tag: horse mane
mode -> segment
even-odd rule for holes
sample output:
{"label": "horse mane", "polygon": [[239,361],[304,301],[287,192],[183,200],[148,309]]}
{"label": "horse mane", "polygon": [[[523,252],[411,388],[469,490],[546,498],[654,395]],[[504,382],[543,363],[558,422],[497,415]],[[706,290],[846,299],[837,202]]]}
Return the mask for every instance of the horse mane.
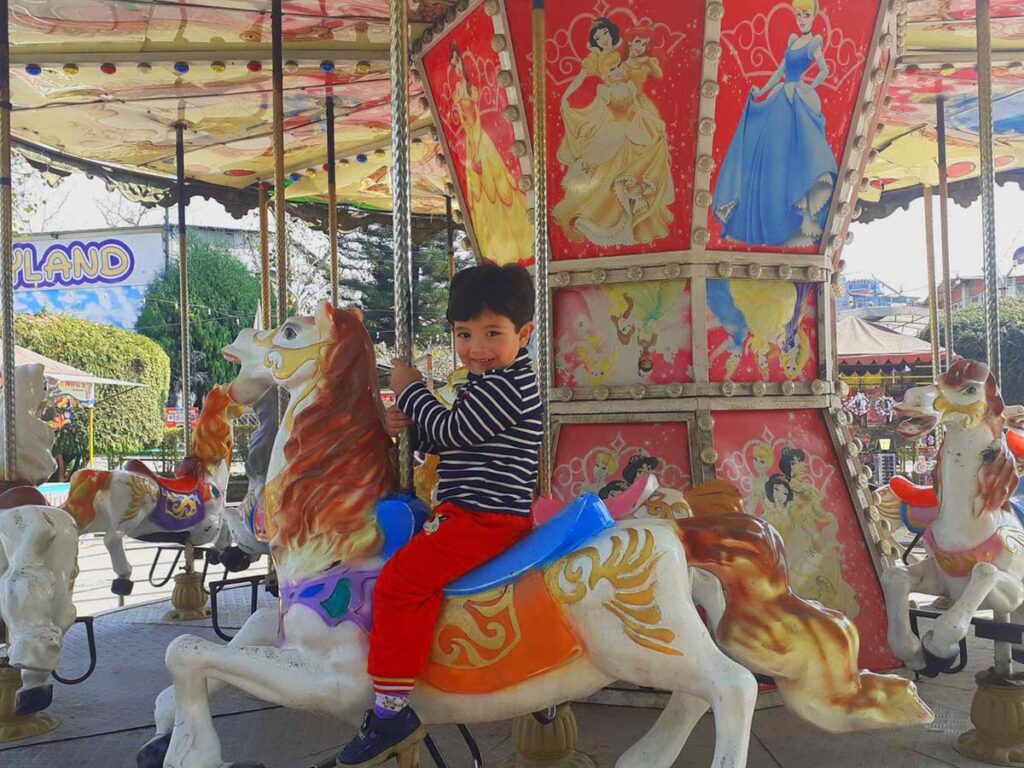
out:
{"label": "horse mane", "polygon": [[227,394],[227,387],[217,384],[205,397],[202,409],[196,422],[192,436],[191,449],[183,464],[185,471],[195,469],[194,461],[201,462],[203,470],[209,471],[220,461],[230,460],[233,447],[233,435],[228,411],[231,401]]}
{"label": "horse mane", "polygon": [[333,559],[361,559],[378,554],[383,542],[375,521],[375,503],[397,487],[397,477],[393,444],[384,431],[373,347],[369,336],[356,315],[326,306],[331,322],[331,337],[322,350],[322,366],[314,401],[297,416],[292,434],[284,447],[286,461],[280,508],[274,519],[277,527],[274,546],[286,549],[312,544]]}

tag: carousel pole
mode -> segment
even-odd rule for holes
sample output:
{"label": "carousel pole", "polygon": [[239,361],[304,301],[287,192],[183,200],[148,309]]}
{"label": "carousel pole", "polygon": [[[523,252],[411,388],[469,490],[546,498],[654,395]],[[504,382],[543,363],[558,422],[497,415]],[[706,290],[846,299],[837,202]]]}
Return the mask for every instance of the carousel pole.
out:
{"label": "carousel pole", "polygon": [[[449,194],[445,196],[446,205],[446,240],[449,282],[453,279],[456,271],[455,258],[454,226],[452,198]],[[450,338],[451,345],[452,364],[453,370],[458,367],[455,346],[455,336],[453,331]]]}
{"label": "carousel pole", "polygon": [[[409,32],[406,0],[389,0],[392,125],[392,164],[394,275],[395,309],[395,356],[407,365],[412,365],[412,324],[411,301],[412,278],[411,247],[411,201],[410,148],[408,118],[409,48]],[[407,433],[402,434],[399,446],[399,479],[401,489],[413,489],[413,465],[412,448]]]}
{"label": "carousel pole", "polygon": [[[975,728],[957,738],[956,750],[976,760],[1005,765],[1024,766],[1020,757],[1024,750],[1024,723],[1019,715],[1024,708],[1024,675],[1014,675],[1012,649],[1008,642],[994,642],[994,666],[976,675],[977,688],[971,705],[971,719]],[[976,15],[978,62],[980,168],[985,276],[985,315],[988,364],[997,384],[1001,378],[999,327],[998,284],[995,232],[990,0],[977,0]],[[1010,622],[1010,613],[993,612],[993,620],[1000,622]]]}
{"label": "carousel pole", "polygon": [[[533,155],[534,202],[533,215],[535,246],[535,318],[537,329],[537,356],[538,390],[544,408],[542,441],[539,462],[538,493],[549,496],[551,484],[551,425],[549,407],[550,375],[550,300],[548,274],[549,248],[547,224],[546,153],[547,142],[545,100],[546,78],[543,53],[546,41],[544,0],[533,0],[532,23],[533,75]],[[593,759],[578,750],[578,726],[571,704],[567,702],[551,709],[544,716],[528,715],[517,717],[513,723],[512,739],[516,752],[508,768],[531,768],[540,764],[551,768],[595,768]]]}
{"label": "carousel pole", "polygon": [[184,141],[184,123],[179,121],[176,125],[176,180],[178,237],[179,241],[179,306],[181,333],[180,347],[182,384],[181,389],[184,412],[183,421],[183,451],[187,456],[190,446],[191,431],[190,414],[191,397],[190,376],[190,327],[189,323],[190,311],[186,221]]}
{"label": "carousel pole", "polygon": [[326,96],[327,163],[329,222],[330,249],[331,303],[336,308],[339,303],[339,276],[338,227],[336,177],[335,122],[335,106],[333,94]]}
{"label": "carousel pole", "polygon": [[4,433],[2,437],[4,450],[3,479],[7,481],[17,480],[15,420],[15,366],[13,242],[12,214],[13,210],[11,156],[11,111],[9,25],[9,0],[0,0],[0,258],[3,262],[3,268],[0,272],[0,292],[2,296],[2,364],[4,403]]}
{"label": "carousel pole", "polygon": [[259,218],[260,226],[261,282],[261,318],[262,330],[266,330],[272,327],[272,294],[270,268],[269,219],[269,209],[268,186],[264,183],[260,183],[258,190]]}
{"label": "carousel pole", "polygon": [[942,283],[944,309],[945,351],[945,368],[948,369],[953,355],[952,304],[949,245],[948,200],[948,166],[946,148],[945,115],[945,97],[939,94],[936,101],[937,117],[939,195],[940,237],[943,276]]}
{"label": "carousel pole", "polygon": [[[281,0],[272,0],[272,63],[274,159],[275,163],[274,206],[275,216],[277,259],[278,321],[281,325],[288,319],[288,282],[287,233],[284,159],[284,137],[283,58],[283,17]],[[283,414],[283,408],[279,408],[279,419]]]}
{"label": "carousel pole", "polygon": [[[180,119],[176,124],[176,182],[179,249],[179,306],[181,333],[181,363],[183,415],[183,452],[186,457],[191,449],[191,426],[190,415],[191,397],[190,374],[191,369],[190,340],[190,303],[186,219],[186,197],[184,143],[184,122]],[[184,572],[174,575],[174,585],[171,598],[172,608],[165,616],[166,620],[193,620],[202,619],[210,615],[201,576],[194,569],[194,548],[191,539],[187,537],[184,548]]]}
{"label": "carousel pole", "polygon": [[934,243],[933,200],[932,187],[926,184],[923,189],[924,195],[925,226],[926,230],[926,251],[928,291],[929,325],[931,348],[931,357],[932,379],[936,380],[940,372],[939,347],[939,331],[937,301],[935,252]]}

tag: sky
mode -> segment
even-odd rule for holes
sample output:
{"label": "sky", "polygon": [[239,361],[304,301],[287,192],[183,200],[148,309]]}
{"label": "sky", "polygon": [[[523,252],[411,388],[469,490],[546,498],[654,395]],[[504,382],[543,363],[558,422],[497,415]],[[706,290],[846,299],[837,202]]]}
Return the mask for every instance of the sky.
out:
{"label": "sky", "polygon": [[[886,218],[863,225],[855,223],[850,227],[855,239],[843,250],[847,278],[876,276],[894,288],[923,298],[927,293],[925,234],[923,200],[913,202],[906,211],[900,210]],[[103,182],[80,175],[71,176],[55,191],[38,182],[43,204],[31,223],[34,231],[46,231],[103,228],[108,226],[96,200],[117,200],[119,193],[108,193]],[[967,209],[950,202],[950,261],[952,275],[981,275],[983,267],[980,199]],[[1024,246],[1024,191],[1014,185],[996,188],[996,249],[1001,274],[1009,270],[1014,250]],[[195,226],[250,227],[255,225],[254,215],[242,220],[234,219],[216,202],[196,198],[187,207],[187,221]],[[935,199],[935,240],[937,268],[941,277],[938,223],[938,203]],[[148,213],[142,224],[160,224],[164,218],[161,210]]]}

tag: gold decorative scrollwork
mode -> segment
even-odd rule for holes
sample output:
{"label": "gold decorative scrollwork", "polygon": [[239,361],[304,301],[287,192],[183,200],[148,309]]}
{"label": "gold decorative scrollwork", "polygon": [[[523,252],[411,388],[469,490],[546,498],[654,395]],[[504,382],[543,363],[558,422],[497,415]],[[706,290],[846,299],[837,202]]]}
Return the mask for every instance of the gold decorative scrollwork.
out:
{"label": "gold decorative scrollwork", "polygon": [[131,474],[128,479],[131,496],[127,507],[119,522],[123,523],[132,520],[144,510],[148,510],[157,500],[159,491],[153,482],[141,475]]}
{"label": "gold decorative scrollwork", "polygon": [[682,652],[671,646],[675,639],[675,632],[661,626],[662,614],[656,602],[656,588],[655,569],[664,552],[655,552],[655,539],[653,531],[629,528],[624,531],[625,535],[615,534],[611,537],[612,552],[603,560],[597,547],[588,547],[565,557],[545,572],[545,580],[550,591],[560,602],[571,605],[580,601],[603,580],[607,580],[615,592],[614,598],[603,603],[604,607],[620,620],[627,636],[637,644],[663,654],[681,656]]}
{"label": "gold decorative scrollwork", "polygon": [[447,600],[440,618],[431,657],[432,662],[455,669],[479,669],[491,666],[509,654],[520,642],[522,634],[514,604],[514,585],[506,585],[487,592]]}

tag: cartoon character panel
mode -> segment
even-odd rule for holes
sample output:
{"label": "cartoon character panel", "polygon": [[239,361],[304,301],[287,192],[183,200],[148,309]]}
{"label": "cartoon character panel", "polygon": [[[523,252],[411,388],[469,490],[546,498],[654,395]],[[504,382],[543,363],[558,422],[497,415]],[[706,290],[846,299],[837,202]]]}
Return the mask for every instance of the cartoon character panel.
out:
{"label": "cartoon character panel", "polygon": [[731,250],[772,250],[815,252],[821,240],[862,79],[880,4],[877,0],[744,0],[727,6],[721,32],[722,58],[719,71],[720,90],[716,105],[716,129],[713,154],[717,170],[714,178],[710,247]]}
{"label": "cartoon character panel", "polygon": [[[548,178],[552,259],[571,259],[617,254],[688,249],[692,217],[692,185],[703,37],[703,4],[692,9],[664,0],[636,0],[620,3],[563,0],[546,7],[547,50]],[[510,0],[511,24],[515,40],[529,40],[527,2]],[[525,99],[531,96],[529,48],[519,44],[517,62]]]}
{"label": "cartoon character panel", "polygon": [[841,474],[836,455],[821,414],[814,410],[786,411],[725,412],[715,413],[714,442],[720,456],[717,466],[717,476],[738,486],[744,499],[745,511],[769,521],[783,537],[793,591],[843,613],[856,624],[861,637],[860,666],[878,670],[898,666],[887,645],[884,601],[859,523]]}
{"label": "cartoon character panel", "polygon": [[693,367],[690,282],[686,280],[669,280],[588,286],[559,289],[554,294],[554,362],[556,386],[576,387],[630,385],[638,383],[662,384],[693,381]]}
{"label": "cartoon character panel", "polygon": [[817,289],[815,284],[753,279],[708,279],[707,286],[708,351],[711,382],[810,381],[818,376],[817,314]]}
{"label": "cartoon character panel", "polygon": [[460,193],[460,206],[466,216],[479,256],[500,263],[532,263],[533,235],[527,195],[519,186],[523,171],[519,160],[511,151],[516,138],[513,126],[503,115],[510,103],[506,89],[497,82],[502,68],[500,56],[491,45],[496,32],[494,18],[485,12],[483,5],[479,5],[458,22],[448,27],[421,59],[426,78],[425,86],[433,97],[436,118],[445,139]]}
{"label": "cartoon character panel", "polygon": [[688,441],[688,425],[683,422],[666,421],[653,423],[617,423],[563,424],[559,430],[552,482],[553,495],[567,502],[583,493],[592,492],[609,499],[624,490],[638,477],[654,473],[662,486],[682,491],[691,487],[690,455]]}

